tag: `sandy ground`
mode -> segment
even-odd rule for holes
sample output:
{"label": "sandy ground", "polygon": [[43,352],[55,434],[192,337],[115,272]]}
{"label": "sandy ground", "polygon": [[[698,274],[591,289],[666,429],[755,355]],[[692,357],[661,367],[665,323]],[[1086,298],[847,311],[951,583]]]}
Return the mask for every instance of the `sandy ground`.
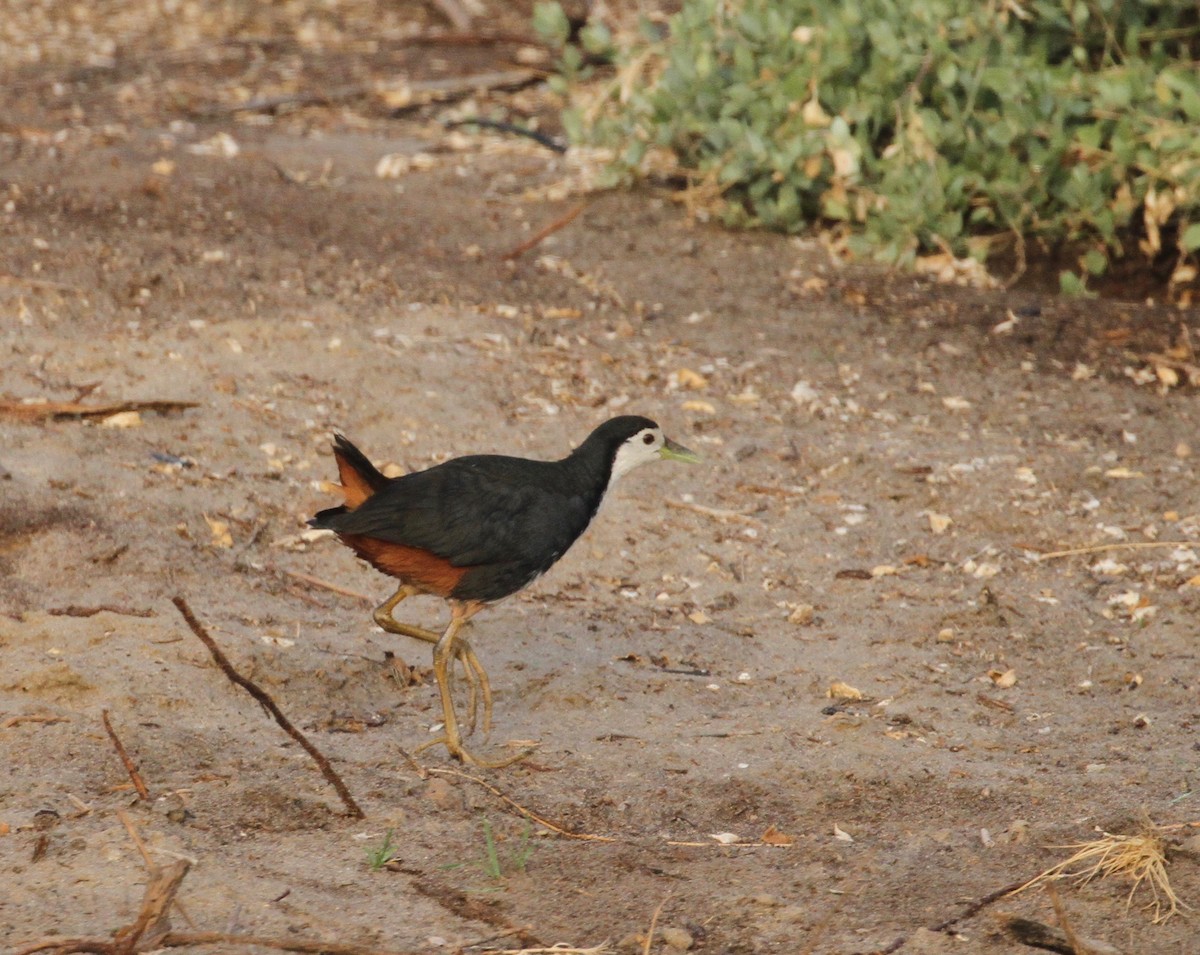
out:
{"label": "sandy ground", "polygon": [[[533,144],[441,129],[436,108],[393,118],[374,96],[274,113],[208,113],[201,107],[396,71],[427,78],[511,65],[514,47],[407,47],[403,26],[438,24],[434,9],[289,4],[271,21],[175,21],[121,19],[124,41],[13,55],[0,138],[0,381],[7,400],[195,402],[188,410],[84,419],[0,419],[0,937],[13,950],[51,934],[105,936],[136,918],[148,874],[121,811],[156,864],[193,861],[178,897],[196,929],[426,953],[573,944],[637,952],[657,910],[655,953],[1020,953],[1002,916],[1024,915],[1134,954],[1197,952],[1194,918],[1151,924],[1151,893],[1122,878],[1060,884],[1062,917],[1040,888],[968,911],[972,901],[1035,875],[1096,834],[1164,825],[1174,891],[1200,905],[1193,831],[1200,713],[1195,622],[1200,593],[1197,394],[1146,383],[1150,363],[1196,315],[1143,304],[1063,301],[1035,290],[970,292],[833,264],[816,244],[690,224],[665,194],[595,195],[575,221],[514,261],[502,255],[579,201],[543,197],[572,175],[569,161]],[[426,646],[379,632],[369,615],[391,586],[330,538],[305,535],[304,518],[330,503],[329,433],[342,429],[378,462],[409,471],[470,451],[560,457],[608,415],[644,413],[706,457],[702,467],[660,464],[629,475],[575,548],[533,588],[477,617],[470,634],[496,686],[496,728],[480,749],[540,740],[529,762],[469,779],[437,748],[408,759],[440,719]],[[367,815],[353,820],[305,753],[217,668],[170,601],[182,594],[228,655],[327,756]],[[151,792],[139,800],[100,720],[105,709]],[[536,115],[546,100],[536,89],[477,103]],[[401,618],[437,627],[446,610],[427,598],[403,605]],[[375,175],[386,154],[427,157],[399,179]],[[367,858],[390,834],[395,861],[375,870]],[[240,149],[216,156],[222,132]]]}

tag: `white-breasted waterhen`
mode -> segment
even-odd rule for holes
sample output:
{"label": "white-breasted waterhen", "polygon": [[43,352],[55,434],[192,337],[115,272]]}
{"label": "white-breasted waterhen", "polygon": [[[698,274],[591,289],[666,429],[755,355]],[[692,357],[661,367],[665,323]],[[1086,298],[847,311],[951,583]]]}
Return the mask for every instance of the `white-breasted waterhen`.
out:
{"label": "white-breasted waterhen", "polygon": [[[377,569],[400,580],[400,588],[374,611],[374,621],[384,630],[434,643],[433,666],[443,712],[444,735],[430,744],[443,743],[453,757],[485,767],[503,766],[527,754],[493,762],[473,756],[463,745],[449,684],[452,660],[461,661],[470,691],[468,726],[475,726],[477,688],[484,701],[484,729],[490,726],[492,699],[486,672],[460,629],[481,609],[525,587],[550,568],[583,533],[616,480],[636,466],[658,459],[698,461],[697,454],[667,438],[655,422],[640,416],[619,416],[600,425],[569,456],[557,461],[539,461],[499,455],[474,455],[453,459],[423,471],[392,478],[386,477],[340,433],[332,444],[345,504],[319,512],[308,524],[333,531],[342,542]],[[443,634],[396,622],[392,611],[403,599],[416,594],[433,594],[450,602],[451,620]]]}

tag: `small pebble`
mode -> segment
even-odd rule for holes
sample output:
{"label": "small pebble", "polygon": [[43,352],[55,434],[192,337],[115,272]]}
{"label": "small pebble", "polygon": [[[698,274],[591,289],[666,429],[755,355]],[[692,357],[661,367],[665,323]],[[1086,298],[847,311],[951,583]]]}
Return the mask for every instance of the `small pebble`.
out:
{"label": "small pebble", "polygon": [[425,794],[429,802],[437,808],[444,811],[455,810],[461,810],[466,806],[463,794],[459,788],[443,778],[436,777],[428,780],[425,787]]}
{"label": "small pebble", "polygon": [[815,615],[815,608],[810,604],[799,604],[791,613],[787,619],[789,623],[802,626],[807,626],[813,622]]}
{"label": "small pebble", "polygon": [[658,930],[662,942],[670,948],[682,951],[686,951],[692,948],[694,941],[693,936],[685,930],[675,927],[665,927]]}

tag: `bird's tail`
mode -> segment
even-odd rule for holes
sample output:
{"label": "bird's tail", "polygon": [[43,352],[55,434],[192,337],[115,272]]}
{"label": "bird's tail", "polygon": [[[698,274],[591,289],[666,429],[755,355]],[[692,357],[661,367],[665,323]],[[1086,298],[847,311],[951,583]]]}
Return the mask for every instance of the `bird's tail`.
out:
{"label": "bird's tail", "polygon": [[340,483],[337,488],[344,495],[345,503],[340,506],[320,511],[307,522],[310,526],[318,528],[329,527],[329,521],[336,516],[352,511],[387,483],[388,478],[377,469],[364,454],[343,435],[334,434],[333,454],[338,467]]}

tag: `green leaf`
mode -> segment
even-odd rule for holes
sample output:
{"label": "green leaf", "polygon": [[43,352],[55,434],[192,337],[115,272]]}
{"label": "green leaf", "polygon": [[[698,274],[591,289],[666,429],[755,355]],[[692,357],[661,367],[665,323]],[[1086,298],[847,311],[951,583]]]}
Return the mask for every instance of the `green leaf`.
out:
{"label": "green leaf", "polygon": [[560,4],[552,2],[540,2],[535,5],[532,21],[535,32],[548,43],[558,46],[564,45],[570,34],[570,27],[567,15]]}
{"label": "green leaf", "polygon": [[1093,294],[1087,289],[1085,281],[1078,274],[1068,271],[1062,271],[1059,276],[1060,292],[1064,295],[1074,297],[1089,297]]}
{"label": "green leaf", "polygon": [[1082,264],[1084,268],[1089,274],[1098,276],[1103,274],[1106,270],[1108,265],[1108,258],[1104,253],[1096,249],[1091,249],[1086,252],[1082,258]]}
{"label": "green leaf", "polygon": [[598,22],[590,22],[580,31],[580,42],[586,51],[597,56],[610,56],[613,48],[613,40],[611,32],[607,26]]}
{"label": "green leaf", "polygon": [[[1180,250],[1200,253],[1200,77],[1194,65],[1195,5],[1165,0],[1142,4],[1105,0],[1028,0],[1022,20],[997,18],[995,5],[963,0],[686,0],[668,24],[645,22],[639,34],[615,40],[602,27],[588,27],[581,43],[614,56],[616,80],[584,90],[580,48],[564,48],[556,88],[568,91],[563,123],[572,142],[602,146],[615,158],[601,177],[625,183],[645,174],[651,145],[672,151],[679,168],[722,185],[721,216],[726,222],[795,231],[815,217],[844,222],[851,247],[902,263],[946,240],[956,252],[973,247],[985,255],[998,231],[1023,230],[1029,248],[1080,247],[1089,250],[1059,284],[1068,294],[1089,294],[1085,282],[1122,258],[1141,258],[1138,241],[1147,190],[1172,191]],[[567,18],[555,3],[538,3],[534,17],[540,34],[565,39]]]}

